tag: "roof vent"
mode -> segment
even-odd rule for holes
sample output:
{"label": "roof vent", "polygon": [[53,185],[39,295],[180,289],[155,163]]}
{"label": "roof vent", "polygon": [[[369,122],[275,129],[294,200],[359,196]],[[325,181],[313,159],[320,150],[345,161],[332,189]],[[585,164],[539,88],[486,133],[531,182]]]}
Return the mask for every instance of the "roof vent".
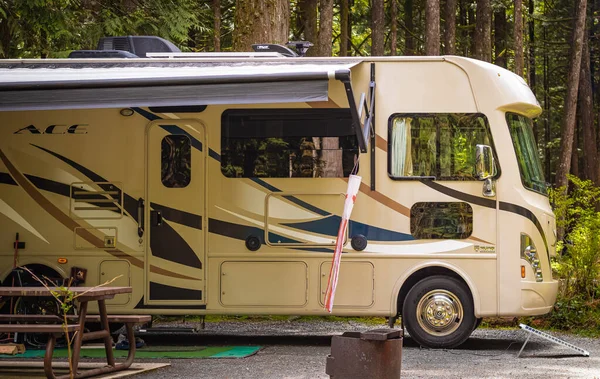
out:
{"label": "roof vent", "polygon": [[138,56],[127,51],[115,50],[77,50],[71,52],[67,58],[138,58]]}
{"label": "roof vent", "polygon": [[181,52],[181,50],[172,43],[162,38],[154,36],[121,36],[117,37],[105,37],[101,38],[98,44],[98,50],[120,50],[127,51],[139,57],[146,57],[146,53],[151,52]]}

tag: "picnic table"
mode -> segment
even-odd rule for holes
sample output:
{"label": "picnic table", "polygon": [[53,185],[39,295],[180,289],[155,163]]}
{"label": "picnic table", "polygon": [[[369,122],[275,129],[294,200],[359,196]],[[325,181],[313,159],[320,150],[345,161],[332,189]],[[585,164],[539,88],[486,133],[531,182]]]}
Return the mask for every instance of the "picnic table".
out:
{"label": "picnic table", "polygon": [[[52,366],[52,358],[57,336],[64,335],[65,329],[70,333],[74,332],[71,361],[75,378],[82,378],[124,370],[130,367],[134,359],[136,346],[133,328],[133,324],[151,321],[151,316],[133,315],[122,315],[108,316],[106,308],[105,300],[114,298],[117,294],[132,293],[132,287],[70,287],[69,290],[77,296],[76,300],[79,304],[78,314],[67,317],[70,322],[64,327],[62,317],[55,315],[19,314],[15,315],[0,315],[0,332],[7,333],[21,332],[26,333],[47,333],[49,337],[44,358],[44,372],[49,379],[57,379],[70,378],[69,374],[56,377]],[[81,348],[83,341],[100,339],[104,341],[107,362],[107,366],[78,372],[78,367]],[[116,364],[113,353],[109,322],[125,323],[126,327],[129,346],[128,357],[124,362]],[[56,288],[34,287],[0,287],[0,297],[50,297]],[[98,316],[86,315],[89,301],[98,301]],[[86,322],[99,322],[101,326],[100,330],[85,333]],[[19,324],[8,324],[4,322],[19,322]]]}

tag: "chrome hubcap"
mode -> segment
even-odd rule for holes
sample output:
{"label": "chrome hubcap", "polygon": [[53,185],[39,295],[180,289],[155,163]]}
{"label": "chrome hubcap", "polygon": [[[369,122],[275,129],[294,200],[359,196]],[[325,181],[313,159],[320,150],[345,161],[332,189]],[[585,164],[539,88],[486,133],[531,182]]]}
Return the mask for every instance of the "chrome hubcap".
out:
{"label": "chrome hubcap", "polygon": [[460,325],[463,318],[463,308],[459,299],[452,293],[445,290],[437,289],[429,292],[421,298],[416,309],[418,322],[422,329],[428,333],[435,336],[443,336],[453,333]]}

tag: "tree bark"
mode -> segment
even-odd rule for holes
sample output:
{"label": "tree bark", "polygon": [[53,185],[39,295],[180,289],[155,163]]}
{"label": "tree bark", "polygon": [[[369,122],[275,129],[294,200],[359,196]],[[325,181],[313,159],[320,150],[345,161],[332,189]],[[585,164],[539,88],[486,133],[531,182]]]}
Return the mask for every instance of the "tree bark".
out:
{"label": "tree bark", "polygon": [[397,0],[390,0],[390,17],[391,21],[390,30],[390,56],[397,56],[397,34],[398,36],[397,27],[397,16],[398,18]]}
{"label": "tree bark", "polygon": [[468,56],[469,50],[469,45],[468,40],[469,38],[468,23],[467,6],[464,2],[464,0],[459,0],[459,25],[461,26],[459,34],[459,39],[464,42],[461,44],[462,50],[461,52],[463,56]]}
{"label": "tree bark", "polygon": [[475,58],[488,62],[491,62],[491,5],[490,0],[477,0],[476,17],[475,40]]}
{"label": "tree bark", "polygon": [[333,19],[333,0],[320,0],[319,17],[319,24],[317,42],[314,47],[318,56],[331,56],[332,54]]}
{"label": "tree bark", "polygon": [[520,76],[523,76],[524,57],[523,56],[523,27],[522,4],[522,0],[515,0],[514,5],[514,37],[515,73]]}
{"label": "tree bark", "polygon": [[251,51],[251,45],[258,43],[271,43],[284,44],[288,42],[290,13],[289,4],[289,0],[271,0],[267,1],[259,0],[237,0],[236,5],[234,18],[235,26],[233,33],[233,51]]}
{"label": "tree bark", "polygon": [[385,22],[384,11],[384,0],[371,0],[372,8],[372,14],[371,53],[372,56],[384,56],[384,38],[385,40],[384,31]]}
{"label": "tree bark", "polygon": [[475,50],[475,26],[476,28],[475,19],[475,13],[469,2],[467,2],[466,7],[466,11],[468,19],[467,22],[468,43],[469,49],[468,56],[474,56]]}
{"label": "tree bark", "polygon": [[351,34],[349,27],[349,5],[348,0],[341,0],[341,14],[340,27],[341,31],[340,40],[340,56],[348,56],[349,37]]}
{"label": "tree bark", "polygon": [[583,137],[583,171],[585,178],[591,180],[597,185],[599,185],[598,170],[598,157],[597,142],[594,124],[594,119],[593,96],[589,45],[587,35],[585,33],[582,51],[582,57],[579,82],[579,99],[578,103]]}
{"label": "tree bark", "polygon": [[529,0],[528,9],[529,7],[529,19],[528,23],[529,33],[529,67],[528,71],[529,81],[529,85],[531,89],[534,94],[536,93],[536,71],[535,48],[535,31],[534,16],[533,18],[535,8],[534,7],[534,0]]}
{"label": "tree bark", "polygon": [[212,3],[214,22],[214,52],[221,52],[221,39],[220,35],[221,23],[221,9],[220,0],[213,0]]}
{"label": "tree bark", "polygon": [[425,26],[426,30],[425,37],[425,55],[440,55],[440,13],[439,0],[426,0],[425,20],[426,18]]}
{"label": "tree bark", "polygon": [[[317,42],[318,31],[317,28],[317,0],[299,0],[298,5],[300,12],[302,29],[304,33],[304,40],[316,44]],[[307,55],[316,55],[314,48],[308,50]]]}
{"label": "tree bark", "polygon": [[562,136],[560,146],[560,160],[556,175],[556,183],[557,187],[566,186],[568,182],[567,177],[571,164],[572,151],[574,135],[579,78],[582,56],[583,39],[585,31],[585,25],[587,0],[577,0],[576,11],[575,25],[572,38],[571,63],[569,70],[567,81],[567,91],[565,99],[563,124],[562,129]]}
{"label": "tree bark", "polygon": [[444,11],[445,28],[444,33],[444,54],[449,55],[456,55],[456,14],[457,0],[446,0]]}
{"label": "tree bark", "polygon": [[405,0],[404,7],[404,22],[406,30],[405,35],[405,48],[404,55],[409,55],[407,56],[415,55],[414,34],[413,11],[413,0]]}
{"label": "tree bark", "polygon": [[506,7],[500,6],[494,13],[494,63],[499,66],[505,68],[507,67],[506,56],[507,19],[506,16]]}

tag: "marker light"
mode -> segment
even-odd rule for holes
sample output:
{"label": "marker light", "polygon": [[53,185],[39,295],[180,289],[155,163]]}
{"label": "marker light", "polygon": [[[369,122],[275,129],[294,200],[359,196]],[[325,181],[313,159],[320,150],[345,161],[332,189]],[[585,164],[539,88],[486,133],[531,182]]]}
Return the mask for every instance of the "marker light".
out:
{"label": "marker light", "polygon": [[60,264],[66,264],[68,262],[67,258],[58,258],[57,261]]}
{"label": "marker light", "polygon": [[521,265],[521,278],[525,278],[526,276],[525,266],[523,265]]}

